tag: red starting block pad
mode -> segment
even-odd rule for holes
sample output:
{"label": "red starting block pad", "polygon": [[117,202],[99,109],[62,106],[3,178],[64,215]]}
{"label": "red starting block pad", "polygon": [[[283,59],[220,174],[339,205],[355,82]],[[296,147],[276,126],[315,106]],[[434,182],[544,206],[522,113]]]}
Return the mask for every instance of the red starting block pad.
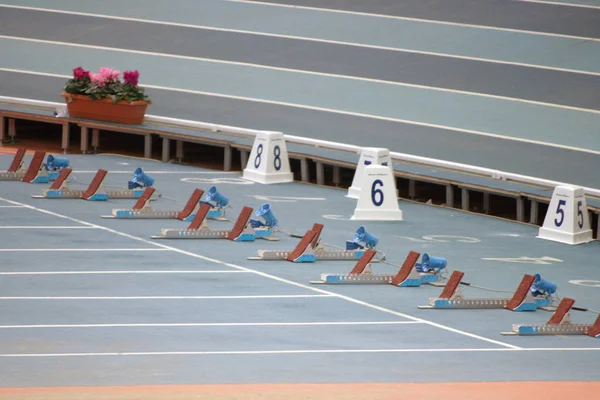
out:
{"label": "red starting block pad", "polygon": [[134,205],[131,209],[112,209],[112,215],[106,216],[102,216],[102,218],[133,219],[178,219],[184,221],[190,221],[194,219],[196,210],[199,208],[199,201],[203,195],[204,191],[200,189],[195,189],[184,207],[180,210],[155,210],[150,206],[150,202],[155,191],[154,187],[146,187]]}
{"label": "red starting block pad", "polygon": [[563,298],[554,313],[546,324],[538,325],[523,325],[517,324],[513,325],[511,332],[501,332],[502,335],[516,335],[523,336],[546,335],[585,335],[600,339],[600,316],[598,316],[593,324],[572,324],[569,313],[575,302],[572,298]]}
{"label": "red starting block pad", "polygon": [[11,181],[20,181],[28,183],[48,183],[50,180],[48,172],[44,167],[43,163],[46,153],[41,151],[36,151],[33,156],[31,161],[28,167],[26,168],[23,160],[26,152],[25,148],[19,148],[8,170],[0,173],[0,180]]}
{"label": "red starting block pad", "polygon": [[0,171],[0,180],[15,181],[21,181],[25,175],[27,168],[24,162],[24,157],[26,153],[26,148],[19,148],[16,153],[7,171]]}
{"label": "red starting block pad", "polygon": [[211,230],[206,222],[206,218],[211,208],[209,204],[203,203],[200,207],[199,211],[191,222],[187,229],[162,229],[160,236],[152,236],[153,239],[225,239],[233,241],[253,241],[257,238],[250,224],[250,220],[253,209],[249,207],[244,207],[240,213],[231,230]]}
{"label": "red starting block pad", "polygon": [[411,250],[397,274],[393,274],[377,275],[372,272],[371,264],[377,252],[371,249],[367,249],[364,254],[358,261],[354,268],[346,275],[323,273],[319,281],[312,281],[309,283],[318,284],[390,284],[401,287],[411,287],[420,286],[420,278],[415,270],[415,266],[420,254]]}
{"label": "red starting block pad", "polygon": [[505,309],[513,311],[534,311],[538,308],[549,306],[551,301],[548,297],[544,296],[534,297],[530,290],[535,278],[534,276],[526,274],[511,298],[465,298],[462,294],[459,287],[461,283],[464,273],[460,271],[454,271],[445,286],[441,294],[438,298],[430,298],[428,306],[418,306],[418,308],[425,309]]}
{"label": "red starting block pad", "polygon": [[[325,225],[315,223],[311,230],[307,231],[298,244],[293,250],[259,250],[257,256],[253,257],[248,257],[249,260],[285,260],[298,263],[322,261],[357,260],[361,258],[365,253],[365,249],[349,250],[329,250],[325,248],[320,240],[320,235]],[[371,262],[376,262],[379,260],[374,260]]]}

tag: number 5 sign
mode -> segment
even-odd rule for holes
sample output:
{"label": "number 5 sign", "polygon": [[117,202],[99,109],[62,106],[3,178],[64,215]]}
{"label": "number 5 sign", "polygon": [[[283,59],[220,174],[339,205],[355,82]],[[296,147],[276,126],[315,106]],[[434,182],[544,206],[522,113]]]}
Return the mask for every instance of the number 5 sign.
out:
{"label": "number 5 sign", "polygon": [[357,205],[351,220],[376,220],[380,221],[399,220],[403,220],[403,214],[399,207],[395,179],[389,166],[375,165],[369,165],[365,167],[363,174],[362,185]]}
{"label": "number 5 sign", "polygon": [[585,196],[582,188],[566,186],[559,186],[555,188],[542,228],[539,229],[538,238],[550,240],[573,245],[585,243],[589,242],[593,240]]}
{"label": "number 5 sign", "polygon": [[256,136],[248,161],[247,165],[243,172],[243,178],[252,181],[265,184],[269,184],[289,182],[293,182],[293,174],[290,170],[289,160],[285,140],[282,132],[259,131]]}

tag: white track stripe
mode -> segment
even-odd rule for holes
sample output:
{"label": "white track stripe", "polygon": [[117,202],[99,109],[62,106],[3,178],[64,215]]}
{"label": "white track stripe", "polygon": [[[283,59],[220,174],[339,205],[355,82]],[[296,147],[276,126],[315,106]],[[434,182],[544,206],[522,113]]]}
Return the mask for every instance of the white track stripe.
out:
{"label": "white track stripe", "polygon": [[[534,140],[508,136],[499,134],[473,130],[409,120],[381,116],[370,114],[360,113],[293,103],[267,100],[248,97],[228,95],[217,93],[192,90],[144,84],[144,87],[161,90],[210,96],[268,104],[291,107],[310,110],[371,119],[394,122],[445,130],[501,139],[534,144],[593,154],[600,155],[600,151]],[[4,68],[0,68],[0,71],[4,71],[44,76],[64,78],[71,78],[67,75]],[[600,113],[600,111],[590,110],[595,113]]]}
{"label": "white track stripe", "polygon": [[541,0],[516,0],[518,1],[531,3],[535,3],[553,5],[557,5],[571,7],[585,8],[596,9],[600,9],[600,6],[585,4],[570,3],[560,2]]}
{"label": "white track stripe", "polygon": [[[101,18],[144,23],[198,29],[236,33],[280,38],[315,42],[383,50],[418,54],[460,59],[526,67],[543,69],[590,75],[600,75],[600,73],[574,69],[554,67],[545,65],[524,63],[485,58],[464,56],[453,54],[418,50],[394,47],[365,44],[300,36],[278,34],[254,31],[241,30],[189,24],[177,23],[145,19],[122,17],[110,15],[86,13],[44,8],[31,7],[7,5],[0,4],[0,7],[21,9],[90,17]],[[575,37],[572,39],[581,40],[581,38]],[[436,23],[432,21],[420,21],[425,22]],[[587,41],[590,39],[582,38]]]}
{"label": "white track stripe", "polygon": [[93,227],[77,226],[4,226],[0,225],[0,229],[98,229]]}
{"label": "white track stripe", "polygon": [[92,324],[70,325],[0,325],[0,329],[43,329],[66,328],[70,329],[75,328],[103,328],[156,327],[282,327],[305,326],[346,326],[369,325],[401,325],[422,324],[421,322],[415,321],[367,321],[363,322],[341,321],[337,322],[283,322],[229,323],[143,323],[121,324]]}
{"label": "white track stripe", "polygon": [[8,296],[0,297],[0,300],[10,301],[33,300],[53,301],[90,300],[170,300],[184,300],[188,299],[195,300],[212,300],[216,299],[225,300],[250,299],[267,299],[290,298],[317,298],[336,297],[332,294],[298,294],[294,295],[244,295],[218,296],[220,295],[212,296],[90,296],[86,297],[82,296],[56,297],[36,297],[20,296],[22,297]]}
{"label": "white track stripe", "polygon": [[38,249],[40,248],[33,249],[29,249],[25,248],[21,249],[7,249],[1,248],[0,252],[113,252],[117,251],[128,252],[143,252],[147,251],[151,252],[156,251],[166,251],[169,249],[143,248],[78,248],[56,248]]}
{"label": "white track stripe", "polygon": [[0,208],[25,208],[21,206],[7,206],[1,205]]}
{"label": "white track stripe", "polygon": [[12,204],[21,205],[36,211],[68,220],[89,226],[93,226],[111,233],[175,252],[236,269],[251,272],[260,276],[297,287],[309,290],[314,292],[336,297],[359,305],[410,320],[424,323],[438,328],[444,330],[475,339],[512,349],[520,349],[521,347],[467,332],[403,313],[395,311],[343,295],[302,284],[259,271],[229,263],[219,260],[169,246],[138,237],[106,227],[70,217],[47,210],[26,204],[2,198],[0,199]]}
{"label": "white track stripe", "polygon": [[0,272],[0,275],[16,276],[23,275],[68,275],[91,274],[207,274],[230,273],[247,273],[247,271],[233,270],[114,270],[88,271],[83,270],[81,271],[45,271],[15,272]]}
{"label": "white track stripe", "polygon": [[[12,36],[0,35],[0,39],[4,39],[31,42],[61,46],[91,49],[96,50],[102,50],[158,57],[180,59],[230,65],[240,66],[308,75],[327,77],[332,78],[406,87],[471,96],[497,99],[507,101],[538,105],[548,107],[600,114],[600,110],[576,107],[511,97],[494,95],[485,93],[464,91],[431,86],[420,85],[401,82],[384,80],[346,75],[335,74],[271,66],[258,64],[219,60],[207,58],[152,52],[111,47],[77,44],[64,42],[25,38]],[[158,86],[143,85],[149,88],[153,87],[158,88]],[[600,76],[599,72],[590,75]]]}
{"label": "white track stripe", "polygon": [[489,30],[529,34],[542,36],[559,37],[564,38],[579,39],[589,41],[600,41],[600,39],[578,36],[536,31],[523,30],[483,25],[461,23],[445,21],[424,19],[409,17],[398,16],[342,10],[315,7],[292,5],[276,4],[257,1],[233,0],[222,0],[224,1],[276,7],[280,7],[298,9],[303,9],[324,12],[357,15],[361,16],[379,18],[412,21],[444,25],[464,27]]}
{"label": "white track stripe", "polygon": [[1,358],[32,358],[55,357],[93,357],[138,356],[178,356],[201,355],[282,355],[305,354],[345,354],[388,353],[449,353],[492,352],[517,352],[524,351],[528,352],[581,351],[600,351],[600,348],[520,348],[516,349],[508,348],[461,348],[431,349],[423,348],[421,349],[327,349],[305,350],[266,350],[244,351],[184,351],[162,352],[132,352],[78,353],[26,353],[22,354],[14,353],[0,354]]}

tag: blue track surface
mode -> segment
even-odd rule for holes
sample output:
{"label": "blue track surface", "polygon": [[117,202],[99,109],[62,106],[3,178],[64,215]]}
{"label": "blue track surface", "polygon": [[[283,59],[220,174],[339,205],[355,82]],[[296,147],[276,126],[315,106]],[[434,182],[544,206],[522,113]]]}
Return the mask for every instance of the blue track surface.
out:
{"label": "blue track surface", "polygon": [[[600,347],[591,337],[506,337],[499,334],[517,323],[545,323],[550,312],[517,313],[503,310],[424,310],[416,308],[442,292],[438,287],[400,288],[389,285],[349,286],[310,285],[322,272],[348,273],[354,262],[338,261],[297,264],[281,261],[250,261],[259,249],[292,249],[299,240],[278,232],[279,241],[237,243],[224,240],[152,240],[162,227],[183,228],[188,224],[177,220],[118,220],[101,218],[115,208],[130,208],[134,200],[87,201],[34,199],[47,186],[1,181],[0,187],[0,386],[319,382],[422,382],[536,380],[595,380],[593,367]],[[600,288],[569,283],[573,280],[597,280],[599,275],[593,262],[600,249],[599,241],[574,247],[536,239],[537,227],[403,201],[404,222],[365,222],[366,229],[380,238],[379,249],[386,253],[389,261],[401,264],[409,250],[446,257],[449,270],[463,270],[467,282],[499,290],[513,291],[525,273],[539,273],[558,284],[558,295],[575,298],[577,306],[593,308],[600,304]],[[232,201],[228,217],[234,219],[244,205],[255,209],[270,201],[283,231],[301,235],[316,222],[324,223],[323,240],[330,245],[343,246],[361,222],[348,220],[357,204],[342,191],[297,183],[267,186],[240,181],[240,175],[115,156],[69,156],[77,182],[87,183],[99,167],[109,171],[104,185],[122,187],[138,165],[156,179],[155,188],[164,196],[152,204],[155,209],[180,209],[195,188],[207,190],[214,184]],[[510,295],[467,287],[462,290],[467,297],[504,297]],[[537,264],[488,260],[489,258],[547,257]],[[574,322],[591,323],[596,315],[573,311]],[[393,273],[397,268],[379,263],[373,265],[374,273]],[[230,222],[208,220],[213,229],[232,227]],[[1,155],[0,168],[7,168],[12,156]]]}

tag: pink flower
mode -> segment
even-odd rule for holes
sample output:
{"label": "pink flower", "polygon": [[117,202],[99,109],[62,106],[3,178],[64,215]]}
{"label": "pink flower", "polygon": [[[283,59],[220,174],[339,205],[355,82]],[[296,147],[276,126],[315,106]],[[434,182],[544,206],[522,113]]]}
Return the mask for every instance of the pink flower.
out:
{"label": "pink flower", "polygon": [[106,80],[104,76],[100,73],[96,73],[90,72],[89,75],[91,82],[96,85],[100,87],[101,87],[105,86]]}
{"label": "pink flower", "polygon": [[73,75],[76,80],[81,80],[85,78],[89,78],[89,71],[84,70],[82,67],[78,67],[74,69],[73,70]]}
{"label": "pink flower", "polygon": [[123,75],[124,79],[124,82],[132,86],[137,86],[138,84],[139,77],[139,73],[136,69],[135,71],[125,71]]}
{"label": "pink flower", "polygon": [[103,67],[99,69],[99,74],[103,76],[105,81],[109,81],[112,80],[117,81],[119,78],[120,71],[115,69],[104,67]]}

